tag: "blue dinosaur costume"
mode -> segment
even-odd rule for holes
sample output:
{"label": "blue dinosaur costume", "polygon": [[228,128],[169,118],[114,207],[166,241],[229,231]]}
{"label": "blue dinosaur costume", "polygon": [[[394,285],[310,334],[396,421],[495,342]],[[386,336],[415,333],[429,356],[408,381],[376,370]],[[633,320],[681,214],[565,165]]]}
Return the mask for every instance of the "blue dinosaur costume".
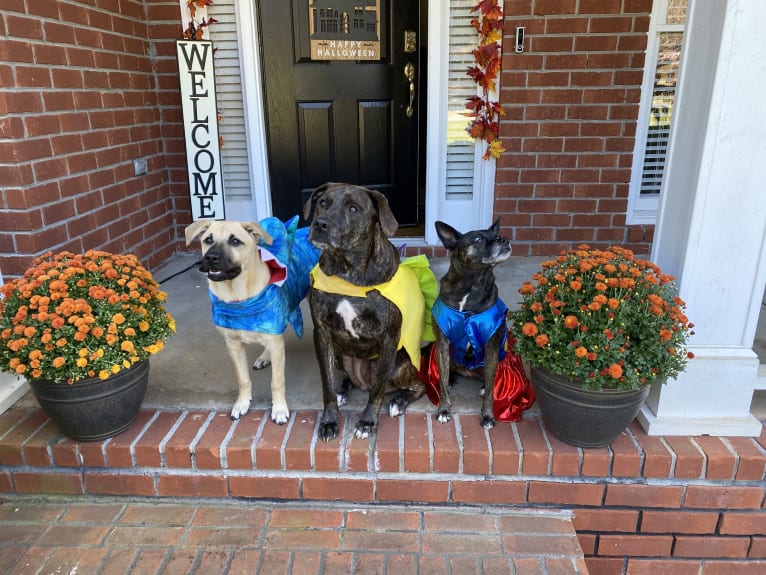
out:
{"label": "blue dinosaur costume", "polygon": [[251,298],[237,302],[223,302],[210,291],[209,295],[212,303],[212,313],[213,321],[216,326],[234,329],[240,329],[271,334],[282,334],[290,324],[299,338],[303,337],[303,319],[299,304],[306,296],[310,287],[310,271],[318,262],[320,251],[311,244],[308,239],[309,227],[297,228],[299,216],[295,216],[285,223],[274,217],[267,218],[259,222],[265,231],[273,238],[272,245],[266,245],[260,241],[258,245],[262,259],[271,269],[271,279],[269,284],[262,292]]}

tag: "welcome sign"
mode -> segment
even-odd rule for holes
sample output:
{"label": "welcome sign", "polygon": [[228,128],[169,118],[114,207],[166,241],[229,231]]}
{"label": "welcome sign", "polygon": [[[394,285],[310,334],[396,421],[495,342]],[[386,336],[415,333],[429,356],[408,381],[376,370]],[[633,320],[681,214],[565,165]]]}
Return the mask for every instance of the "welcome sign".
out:
{"label": "welcome sign", "polygon": [[210,41],[180,40],[176,42],[185,137],[187,165],[192,215],[193,220],[218,220],[225,219],[224,193],[220,153],[216,98],[213,63],[213,47]]}

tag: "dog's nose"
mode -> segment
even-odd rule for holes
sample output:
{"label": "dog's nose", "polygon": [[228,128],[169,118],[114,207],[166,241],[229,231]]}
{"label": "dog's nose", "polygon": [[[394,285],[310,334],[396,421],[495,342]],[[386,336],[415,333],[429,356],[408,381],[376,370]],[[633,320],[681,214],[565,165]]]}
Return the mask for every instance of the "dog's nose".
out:
{"label": "dog's nose", "polygon": [[215,253],[208,252],[205,256],[205,262],[210,265],[211,264],[216,264],[220,261],[220,257],[219,254]]}
{"label": "dog's nose", "polygon": [[319,229],[323,231],[326,231],[329,227],[329,221],[324,218],[315,218],[313,224],[314,227]]}

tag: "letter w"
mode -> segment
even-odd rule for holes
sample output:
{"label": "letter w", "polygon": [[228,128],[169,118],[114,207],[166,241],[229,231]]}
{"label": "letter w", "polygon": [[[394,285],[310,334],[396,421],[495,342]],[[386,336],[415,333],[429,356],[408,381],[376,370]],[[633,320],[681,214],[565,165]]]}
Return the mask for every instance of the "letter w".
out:
{"label": "letter w", "polygon": [[[202,45],[203,50],[202,55],[200,55],[199,42],[194,41],[182,44],[181,45],[183,55],[189,70],[193,69],[193,63],[195,58],[199,64],[199,69],[203,70],[205,67],[208,51],[210,44],[206,42]],[[191,53],[187,50],[191,47]]]}

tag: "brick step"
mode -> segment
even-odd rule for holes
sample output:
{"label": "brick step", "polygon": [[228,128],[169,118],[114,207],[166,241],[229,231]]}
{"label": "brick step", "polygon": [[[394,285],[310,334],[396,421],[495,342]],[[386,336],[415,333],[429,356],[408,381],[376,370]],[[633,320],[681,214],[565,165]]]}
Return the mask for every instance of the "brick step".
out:
{"label": "brick step", "polygon": [[572,510],[577,534],[592,573],[622,573],[631,561],[637,565],[663,557],[677,565],[696,568],[724,562],[721,569],[752,567],[766,573],[766,432],[757,438],[725,437],[649,437],[635,423],[607,448],[581,449],[565,444],[546,432],[537,412],[531,409],[519,423],[502,423],[488,432],[480,427],[478,414],[457,414],[448,424],[438,424],[430,413],[409,413],[394,419],[382,415],[377,435],[369,440],[352,439],[357,413],[344,411],[339,439],[325,443],[316,438],[319,410],[295,411],[286,425],[279,426],[268,420],[268,411],[256,410],[234,423],[224,411],[163,409],[143,409],[134,425],[123,434],[101,442],[79,443],[68,438],[37,408],[13,408],[0,417],[0,493],[269,499],[308,502],[346,501],[359,504],[500,505],[505,509]]}
{"label": "brick step", "polygon": [[0,555],[0,573],[24,573],[31,562],[40,572],[135,573],[252,573],[270,575],[277,573],[306,574],[387,573],[536,574],[587,575],[587,570],[569,513],[508,511],[500,509],[418,507],[348,505],[336,503],[262,503],[189,499],[158,503],[141,500],[71,498],[39,501],[15,497],[0,505],[0,524],[8,528]]}

